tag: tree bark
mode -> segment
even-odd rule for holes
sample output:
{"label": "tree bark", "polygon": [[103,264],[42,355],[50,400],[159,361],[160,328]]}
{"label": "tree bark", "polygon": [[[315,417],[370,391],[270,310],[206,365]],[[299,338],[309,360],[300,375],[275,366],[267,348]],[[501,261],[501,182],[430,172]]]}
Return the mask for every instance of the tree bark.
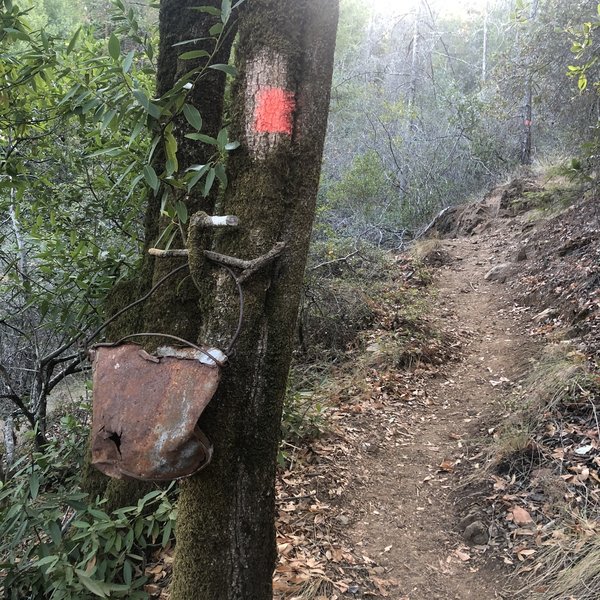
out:
{"label": "tree bark", "polygon": [[[220,20],[217,16],[191,10],[199,4],[194,0],[162,0],[160,8],[160,43],[157,70],[157,93],[160,97],[171,89],[180,76],[197,66],[197,61],[179,60],[179,55],[188,50],[205,50],[210,53],[214,50],[214,43],[209,37],[209,29]],[[199,292],[185,271],[166,282],[149,301],[127,313],[110,328],[110,338],[142,331],[154,331],[173,334],[191,341],[197,338],[200,327]],[[203,133],[215,137],[222,126],[226,80],[225,73],[208,68],[200,83],[189,92],[187,103],[194,105],[202,115]],[[116,290],[112,302],[113,313],[145,293],[158,280],[183,263],[185,259],[162,259],[157,261],[145,252],[140,276],[133,282],[126,282],[122,290]],[[213,152],[212,148],[184,137],[190,128],[183,117],[178,116],[174,132],[178,145],[178,159],[180,172],[193,164],[207,162]],[[164,225],[160,213],[162,189],[160,194],[149,194],[145,220],[145,251],[154,245]],[[189,214],[202,210],[212,214],[216,198],[217,185],[213,193],[205,198],[195,189],[184,198]],[[213,63],[227,63],[236,29],[229,24],[231,30],[214,56]],[[206,0],[201,5],[221,9],[221,0]],[[182,46],[173,46],[177,43],[200,38],[199,42]],[[182,247],[182,239],[172,246]],[[158,161],[164,160],[160,155]]]}
{"label": "tree bark", "polygon": [[[522,125],[521,147],[520,158],[521,165],[531,165],[533,144],[532,136],[533,122],[533,78],[531,62],[531,57],[526,57],[526,81],[524,98],[523,102]],[[530,26],[535,20],[537,16],[538,6],[538,0],[533,0],[531,5],[529,18]]]}
{"label": "tree bark", "polygon": [[[233,137],[242,143],[230,160],[230,184],[219,212],[239,216],[241,225],[237,232],[219,232],[213,250],[248,260],[265,254],[281,241],[286,245],[282,255],[244,283],[245,306],[242,332],[219,389],[199,423],[214,444],[214,460],[204,471],[181,484],[172,600],[266,600],[272,598],[272,575],[276,559],[274,481],[280,434],[280,422],[302,283],[315,206],[328,110],[338,11],[336,0],[253,0],[242,7],[237,58],[239,75],[232,93]],[[239,320],[237,290],[224,270],[215,269],[216,286],[203,330],[205,340],[225,348]]]}
{"label": "tree bark", "polygon": [[[148,331],[173,334],[193,342],[198,336],[201,325],[200,293],[185,269],[160,287],[148,301],[127,312],[110,326],[107,337],[113,341],[130,334]],[[190,9],[199,5],[195,0],[162,0],[160,8],[160,43],[157,74],[157,93],[160,97],[171,89],[179,77],[196,66],[195,61],[180,61],[178,56],[188,50],[214,51],[214,43],[209,39],[209,28],[219,21],[219,17]],[[149,192],[145,220],[145,250],[140,271],[136,277],[115,286],[109,298],[108,315],[112,315],[142,296],[160,279],[185,262],[187,258],[162,258],[157,260],[146,251],[154,245],[164,224],[160,214],[160,195]],[[203,133],[215,137],[222,126],[226,78],[223,72],[209,69],[199,84],[191,90],[186,102],[194,105],[203,117]],[[132,480],[109,480],[86,464],[84,469],[83,488],[95,497],[106,488],[107,509],[111,509],[131,504],[153,488],[154,484]],[[178,144],[178,158],[180,171],[193,164],[207,162],[213,150],[183,137],[190,130],[181,116],[176,123],[175,134]],[[186,199],[189,214],[201,210],[212,212],[215,203],[217,186],[214,193],[205,198],[198,192],[189,194]],[[235,30],[230,24],[231,30],[214,56],[213,63],[228,63]],[[221,0],[203,0],[202,5],[221,9]],[[192,45],[174,46],[175,43],[198,38],[206,38]],[[157,340],[151,339],[145,346],[150,350],[155,348]],[[173,247],[181,247],[182,239]],[[159,155],[158,162],[165,159]]]}

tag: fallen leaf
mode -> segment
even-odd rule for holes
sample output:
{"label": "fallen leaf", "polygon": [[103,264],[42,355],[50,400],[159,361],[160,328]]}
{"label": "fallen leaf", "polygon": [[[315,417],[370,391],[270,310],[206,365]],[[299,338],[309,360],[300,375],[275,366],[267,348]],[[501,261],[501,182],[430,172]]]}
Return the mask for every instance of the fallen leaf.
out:
{"label": "fallen leaf", "polygon": [[453,553],[462,561],[465,562],[470,560],[471,556],[467,553],[458,549]]}
{"label": "fallen leaf", "polygon": [[453,472],[454,468],[454,461],[450,459],[444,459],[444,461],[439,465],[439,469],[446,472]]}
{"label": "fallen leaf", "polygon": [[509,512],[509,516],[512,521],[517,525],[521,526],[526,525],[533,522],[532,518],[528,511],[518,506],[514,506]]}

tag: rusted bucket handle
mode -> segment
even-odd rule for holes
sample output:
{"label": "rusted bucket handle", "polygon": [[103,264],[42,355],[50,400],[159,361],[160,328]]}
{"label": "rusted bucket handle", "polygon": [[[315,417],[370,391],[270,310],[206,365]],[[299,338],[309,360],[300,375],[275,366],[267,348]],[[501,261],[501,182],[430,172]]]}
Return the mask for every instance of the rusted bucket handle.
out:
{"label": "rusted bucket handle", "polygon": [[225,363],[214,356],[212,354],[201,347],[189,341],[174,335],[162,333],[150,332],[140,333],[127,335],[115,342],[103,343],[97,345],[106,346],[117,346],[128,339],[139,337],[162,337],[174,340],[189,346],[205,355],[217,365],[223,367]]}
{"label": "rusted bucket handle", "polygon": [[[143,296],[120,310],[100,326],[90,335],[85,339],[84,346],[86,346],[111,323],[127,311],[145,301],[152,295],[157,288],[173,275],[185,268],[189,268],[188,263],[176,268],[162,278]],[[231,269],[227,266],[223,264],[223,268],[229,273],[237,287],[239,298],[239,316],[237,328],[224,353],[228,356],[231,356],[235,344],[240,334],[242,328],[244,313],[244,297],[242,288],[240,283]],[[206,355],[217,364],[223,366],[222,362],[217,360],[200,347],[188,341],[169,334],[155,333],[140,333],[126,336],[114,344],[108,343],[103,345],[117,345],[126,339],[133,337],[140,337],[161,336],[176,340],[190,346]]]}

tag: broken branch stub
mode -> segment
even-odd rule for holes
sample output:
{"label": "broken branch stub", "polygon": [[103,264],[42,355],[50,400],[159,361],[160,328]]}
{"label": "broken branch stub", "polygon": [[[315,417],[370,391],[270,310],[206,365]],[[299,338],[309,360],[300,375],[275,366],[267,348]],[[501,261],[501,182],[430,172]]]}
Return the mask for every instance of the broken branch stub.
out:
{"label": "broken branch stub", "polygon": [[211,461],[212,445],[198,427],[198,419],[216,391],[220,378],[219,364],[213,358],[223,362],[227,359],[221,351],[211,348],[204,353],[192,348],[159,348],[156,355],[149,355],[137,344],[128,343],[115,346],[96,346],[90,352],[93,363],[93,387],[92,464],[109,477],[158,481],[171,480],[189,476],[206,466]]}

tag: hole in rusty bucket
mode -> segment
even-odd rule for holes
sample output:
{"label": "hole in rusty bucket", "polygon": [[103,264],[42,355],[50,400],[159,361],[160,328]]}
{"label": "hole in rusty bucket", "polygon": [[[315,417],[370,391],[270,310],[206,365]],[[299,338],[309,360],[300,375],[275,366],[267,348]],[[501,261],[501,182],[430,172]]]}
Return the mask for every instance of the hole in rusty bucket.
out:
{"label": "hole in rusty bucket", "polygon": [[155,355],[150,355],[137,344],[125,343],[117,345],[97,345],[90,352],[93,362],[93,390],[92,463],[103,473],[116,478],[130,477],[145,480],[171,480],[191,475],[208,464],[212,455],[212,445],[197,426],[198,419],[216,391],[220,378],[220,365],[227,359],[222,352],[213,348],[159,348]]}
{"label": "hole in rusty bucket", "polygon": [[121,445],[121,435],[120,435],[115,432],[111,432],[113,433],[110,433],[107,439],[113,441],[117,449],[117,452],[121,455],[120,447]]}

